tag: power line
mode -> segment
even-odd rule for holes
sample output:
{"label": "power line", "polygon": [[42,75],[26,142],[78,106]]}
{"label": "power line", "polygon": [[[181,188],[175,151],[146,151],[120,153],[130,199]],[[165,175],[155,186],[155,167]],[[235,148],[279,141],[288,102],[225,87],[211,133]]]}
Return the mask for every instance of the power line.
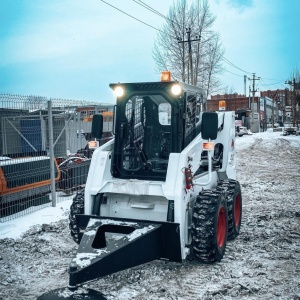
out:
{"label": "power line", "polygon": [[178,25],[180,27],[181,25],[177,22],[173,20],[156,10],[144,2],[140,0],[132,0],[135,2],[148,10],[157,15],[170,22],[171,23]]}
{"label": "power line", "polygon": [[[284,86],[284,84],[285,80],[276,79],[276,80],[275,79],[271,79],[263,78],[262,80],[264,84],[265,87],[272,86],[280,84],[283,86]],[[267,83],[263,80],[271,80],[276,82],[271,83]]]}
{"label": "power line", "polygon": [[285,83],[282,81],[280,81],[275,83],[269,84],[265,84],[268,86],[276,85],[281,84],[283,85]]}
{"label": "power line", "polygon": [[[175,39],[177,39],[175,37],[141,20],[129,14],[115,6],[103,0],[101,0],[102,2],[115,9],[124,14],[141,23],[151,28],[164,34],[166,34]],[[140,0],[133,0],[134,2],[155,14],[173,23],[174,21],[165,16],[144,2]],[[223,56],[222,55],[222,60],[229,65],[238,70],[244,73],[251,75],[253,73],[244,70],[233,63]],[[239,75],[229,71],[225,69],[226,71],[236,76],[242,77],[245,75]]]}
{"label": "power line", "polygon": [[280,79],[276,78],[278,79],[274,79],[266,78],[264,77],[265,80],[276,81],[280,81],[284,82],[286,80],[284,79]]}
{"label": "power line", "polygon": [[[110,4],[103,0],[101,0],[102,2],[124,14],[134,19],[139,22],[144,24],[145,25],[150,27],[165,34],[165,32],[145,22],[127,13],[120,9],[115,6],[114,6],[111,4]],[[174,38],[173,36],[172,38]]]}
{"label": "power line", "polygon": [[283,81],[275,82],[277,83],[267,84],[262,77],[261,79],[260,77],[262,85],[266,87],[267,89],[269,86],[281,84],[283,85]]}
{"label": "power line", "polygon": [[262,78],[260,78],[260,81],[262,85],[266,88],[268,88],[267,84],[266,84]]}
{"label": "power line", "polygon": [[248,74],[252,74],[253,73],[244,70],[240,68],[230,61],[223,56],[222,55],[222,60],[224,60],[224,62],[225,62],[231,66],[243,72]]}
{"label": "power line", "polygon": [[[169,21],[173,23],[174,23],[174,21],[168,18],[153,8],[151,7],[147,4],[140,0],[133,0],[133,1],[147,9],[152,12]],[[223,59],[226,63],[239,70],[250,75],[251,74],[253,73],[249,72],[248,72],[240,68],[233,63],[231,62],[223,56]],[[239,76],[243,77],[245,75],[239,75],[232,73],[233,74],[237,76]],[[230,73],[232,72],[226,71]],[[198,40],[197,38],[196,40]],[[192,39],[191,41],[193,41]]]}
{"label": "power line", "polygon": [[[275,85],[282,83],[283,83],[283,80],[275,79],[263,78],[266,80],[279,80],[278,82],[270,84],[267,84],[260,76],[260,78],[262,85],[266,87],[267,88],[268,86]],[[252,74],[238,67],[223,56],[222,58],[224,61],[225,62],[231,66],[239,70],[245,72],[243,73]],[[230,73],[236,76],[243,77],[243,75],[239,75],[229,71],[225,69],[224,69],[225,71]]]}
{"label": "power line", "polygon": [[168,20],[172,21],[171,20],[156,10],[145,3],[143,1],[139,0],[132,0],[135,2],[139,5],[143,7],[157,15],[167,20]]}
{"label": "power line", "polygon": [[239,77],[244,77],[244,75],[239,75],[228,70],[223,68],[223,71],[227,72]]}

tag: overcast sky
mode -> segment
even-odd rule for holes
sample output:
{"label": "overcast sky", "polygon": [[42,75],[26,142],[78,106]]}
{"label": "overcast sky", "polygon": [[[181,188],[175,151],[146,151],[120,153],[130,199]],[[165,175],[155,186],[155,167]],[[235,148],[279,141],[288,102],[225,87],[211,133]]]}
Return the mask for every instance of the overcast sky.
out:
{"label": "overcast sky", "polygon": [[[152,51],[157,30],[134,19],[134,17],[156,28],[162,27],[164,19],[139,5],[134,0],[107,0],[114,8],[99,0],[0,0],[0,93],[5,93],[44,96],[50,98],[89,100],[114,104],[114,96],[108,85],[117,82],[130,82],[157,81],[160,77],[155,71]],[[299,36],[300,20],[300,0],[209,0],[211,11],[217,17],[214,29],[219,32],[225,49],[225,58],[231,63],[224,62],[225,71],[221,77],[223,84],[238,93],[244,93],[244,75],[250,76],[254,73],[263,79],[256,84],[260,91],[288,87],[284,82],[290,78],[292,71],[300,66]],[[142,0],[147,4],[165,16],[174,0]],[[116,8],[124,11],[132,17],[120,12]],[[247,94],[251,82],[247,81]]]}

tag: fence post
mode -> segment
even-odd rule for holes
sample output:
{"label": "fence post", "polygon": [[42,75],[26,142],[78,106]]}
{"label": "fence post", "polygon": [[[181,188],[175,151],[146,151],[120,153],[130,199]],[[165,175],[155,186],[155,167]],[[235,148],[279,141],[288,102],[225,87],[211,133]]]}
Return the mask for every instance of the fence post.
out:
{"label": "fence post", "polygon": [[56,200],[55,181],[55,176],[54,159],[54,155],[53,136],[53,129],[52,110],[52,102],[50,99],[48,102],[48,110],[49,130],[49,147],[50,163],[50,167],[51,185],[52,205],[52,207],[56,207]]}

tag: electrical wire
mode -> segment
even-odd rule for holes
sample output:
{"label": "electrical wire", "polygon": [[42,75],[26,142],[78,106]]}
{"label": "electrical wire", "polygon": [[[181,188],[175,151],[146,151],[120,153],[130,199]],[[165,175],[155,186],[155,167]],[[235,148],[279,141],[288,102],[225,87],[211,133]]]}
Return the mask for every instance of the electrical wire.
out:
{"label": "electrical wire", "polygon": [[[165,33],[165,32],[145,22],[129,14],[113,5],[103,0],[99,0],[111,7],[128,16],[143,24],[156,30],[157,31],[164,33]],[[173,39],[174,37],[170,35]]]}
{"label": "electrical wire", "polygon": [[267,84],[262,77],[261,79],[260,77],[260,80],[263,86],[265,86],[266,88],[270,87],[268,86],[277,85],[281,83],[282,85],[283,83],[283,81],[281,81],[271,84]]}
{"label": "electrical wire", "polygon": [[[162,33],[167,34],[165,31],[163,31],[139,19],[129,14],[115,6],[103,0],[100,0],[104,3],[113,8],[126,15],[143,24],[153,29]],[[156,10],[144,2],[140,0],[133,0],[134,2],[148,10],[157,15],[168,21],[173,23],[174,21],[160,13],[160,12]],[[252,73],[244,70],[233,63],[223,56],[222,55],[222,60],[230,66],[246,74],[250,75],[254,74]],[[267,84],[261,79],[263,84],[265,87],[278,84],[283,81],[281,81],[271,84]],[[226,69],[224,69],[224,71],[232,74],[239,77],[244,77],[244,75],[239,75],[230,71]],[[168,35],[171,37],[175,39],[175,37],[169,34]],[[267,80],[271,80],[273,79],[269,79],[265,78]]]}
{"label": "electrical wire", "polygon": [[228,70],[223,68],[223,71],[227,72],[239,77],[244,77],[244,75],[239,75]]}
{"label": "electrical wire", "polygon": [[[245,72],[243,73],[251,74],[253,73],[247,72],[238,67],[223,56],[222,59],[231,66],[239,70]],[[263,78],[260,78],[260,81],[261,83],[264,87],[268,88],[268,86],[277,85],[281,83],[283,83],[283,81],[282,80],[271,84],[267,84],[263,79]],[[225,69],[224,69],[225,71],[230,73],[236,76],[243,77],[245,76],[243,75],[239,75],[229,71]],[[265,78],[267,80],[274,80],[272,79],[267,79]],[[277,78],[276,80],[278,80]]]}
{"label": "electrical wire", "polygon": [[171,23],[175,24],[180,27],[182,26],[177,22],[164,15],[150,6],[144,2],[140,0],[132,0],[135,2],[148,10],[157,15],[161,17]]}
{"label": "electrical wire", "polygon": [[143,1],[139,0],[132,0],[135,2],[139,5],[143,7],[157,15],[165,19],[166,20],[173,22],[171,21],[173,20],[171,20],[156,10],[145,3]]}
{"label": "electrical wire", "polygon": [[228,64],[233,67],[247,74],[251,75],[253,73],[244,70],[240,68],[230,61],[223,56],[222,57],[221,59]]}

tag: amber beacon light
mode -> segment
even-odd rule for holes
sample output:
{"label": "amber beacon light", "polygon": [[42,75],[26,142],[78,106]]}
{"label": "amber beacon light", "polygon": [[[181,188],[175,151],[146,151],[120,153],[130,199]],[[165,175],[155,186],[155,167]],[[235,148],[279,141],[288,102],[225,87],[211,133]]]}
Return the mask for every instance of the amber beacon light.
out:
{"label": "amber beacon light", "polygon": [[222,101],[219,101],[219,111],[225,111],[226,109],[226,102],[224,100],[220,100]]}
{"label": "amber beacon light", "polygon": [[161,81],[171,81],[171,72],[169,71],[162,71],[161,74]]}

